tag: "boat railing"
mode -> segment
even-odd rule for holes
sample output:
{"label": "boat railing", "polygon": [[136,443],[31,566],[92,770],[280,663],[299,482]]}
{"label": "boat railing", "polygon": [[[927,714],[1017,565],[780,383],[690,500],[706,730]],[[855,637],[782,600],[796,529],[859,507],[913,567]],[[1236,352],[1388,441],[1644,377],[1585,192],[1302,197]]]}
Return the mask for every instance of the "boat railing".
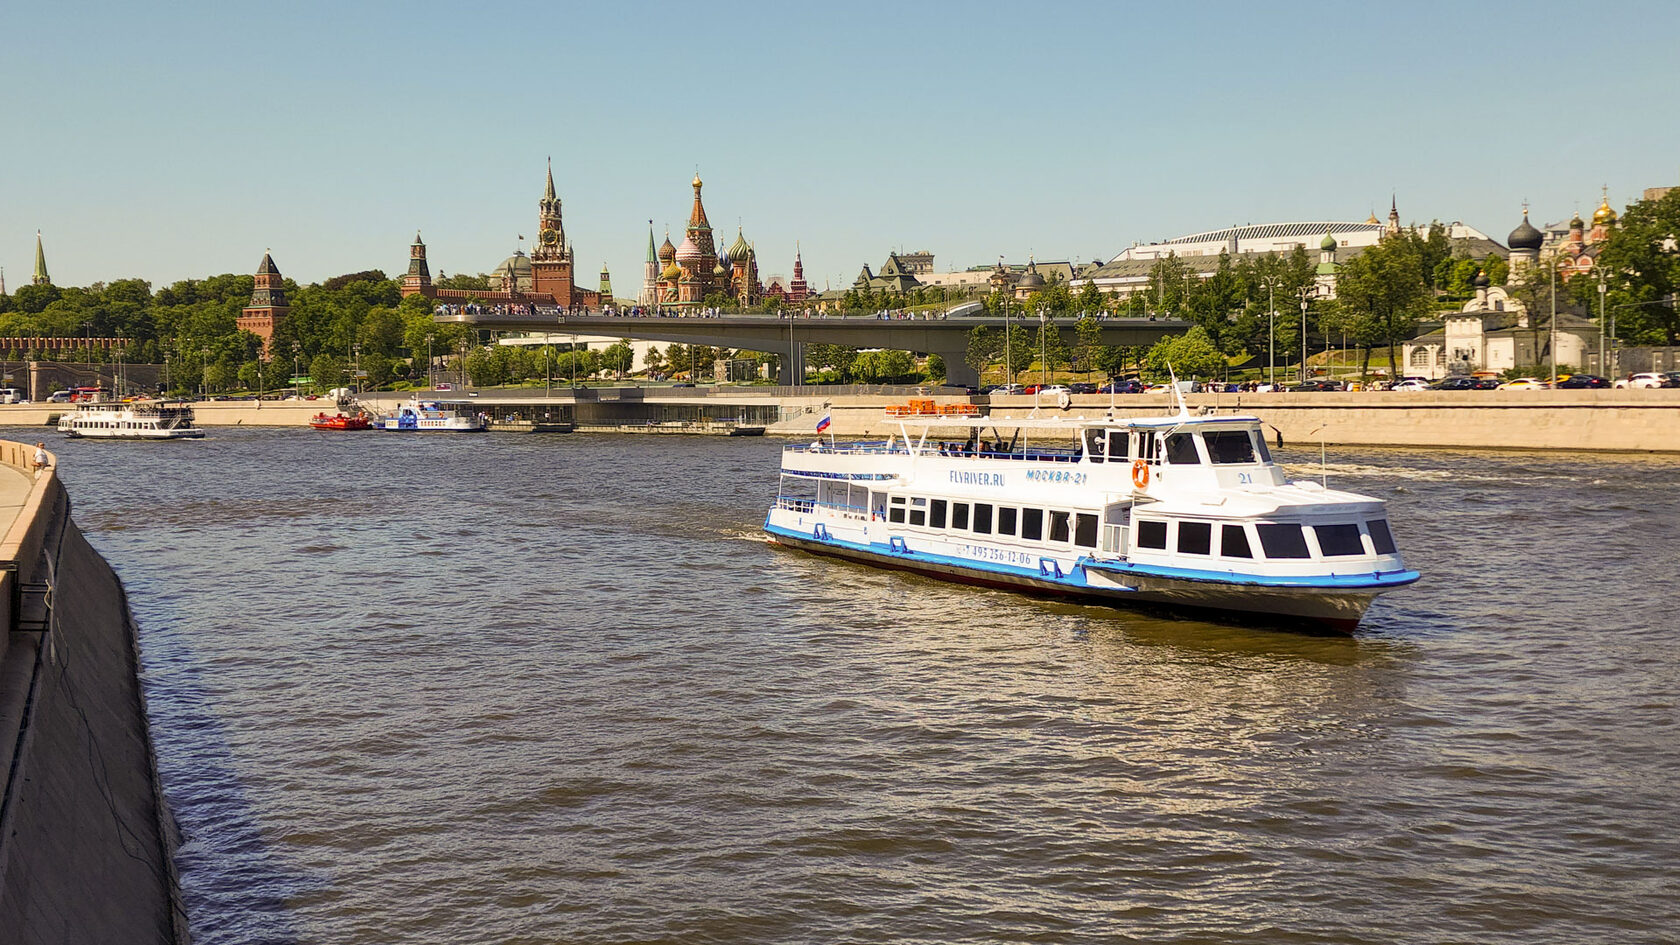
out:
{"label": "boat railing", "polygon": [[1124,557],[1128,552],[1129,526],[1122,524],[1104,524],[1102,528],[1101,543],[1101,551],[1105,554]]}
{"label": "boat railing", "polygon": [[859,520],[866,520],[870,517],[867,507],[842,503],[822,502],[817,500],[778,495],[775,506],[780,509],[804,514],[808,514],[820,509],[839,513],[842,517]]}
{"label": "boat railing", "polygon": [[800,453],[843,454],[851,455],[858,454],[871,454],[878,455],[895,454],[906,455],[910,451],[901,445],[891,445],[883,443],[866,444],[866,443],[832,445],[824,443],[817,444],[790,444],[784,447],[784,451]]}

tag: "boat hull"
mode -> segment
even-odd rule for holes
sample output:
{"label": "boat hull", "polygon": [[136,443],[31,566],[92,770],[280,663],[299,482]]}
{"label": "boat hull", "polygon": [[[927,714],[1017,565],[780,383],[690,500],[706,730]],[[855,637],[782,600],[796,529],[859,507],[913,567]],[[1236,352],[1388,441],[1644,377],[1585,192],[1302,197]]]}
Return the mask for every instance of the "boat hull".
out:
{"label": "boat hull", "polygon": [[1248,583],[1130,572],[1118,577],[1102,567],[1081,566],[1063,577],[1035,575],[1025,569],[983,566],[941,556],[896,551],[889,545],[867,545],[814,537],[768,523],[764,531],[772,542],[804,551],[955,582],[1077,601],[1172,612],[1224,621],[1263,625],[1307,632],[1350,634],[1356,629],[1371,602],[1382,592],[1417,580],[1412,571],[1371,586],[1318,587],[1310,586],[1265,586]]}

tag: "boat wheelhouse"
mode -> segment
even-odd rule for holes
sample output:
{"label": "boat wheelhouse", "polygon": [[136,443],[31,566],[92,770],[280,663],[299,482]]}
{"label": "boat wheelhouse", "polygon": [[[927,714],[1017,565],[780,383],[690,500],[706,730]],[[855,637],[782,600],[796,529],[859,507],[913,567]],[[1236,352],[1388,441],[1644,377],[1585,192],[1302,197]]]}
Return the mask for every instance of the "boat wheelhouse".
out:
{"label": "boat wheelhouse", "polygon": [[71,438],[168,440],[204,437],[204,431],[193,425],[193,410],[183,402],[138,401],[125,403],[111,402],[79,403],[75,410],[60,417],[57,430]]}
{"label": "boat wheelhouse", "polygon": [[395,415],[383,418],[379,425],[380,429],[391,431],[437,432],[479,432],[487,430],[487,421],[468,403],[441,401],[427,401],[416,399],[401,406]]}
{"label": "boat wheelhouse", "polygon": [[837,444],[819,441],[784,448],[780,491],[763,527],[773,541],[793,547],[951,580],[1117,604],[1131,603],[1205,612],[1281,625],[1352,631],[1376,595],[1417,581],[1396,549],[1383,500],[1289,479],[1267,450],[1259,420],[1251,416],[1191,416],[1182,407],[1177,415],[1086,420],[894,416],[900,432],[884,442]]}

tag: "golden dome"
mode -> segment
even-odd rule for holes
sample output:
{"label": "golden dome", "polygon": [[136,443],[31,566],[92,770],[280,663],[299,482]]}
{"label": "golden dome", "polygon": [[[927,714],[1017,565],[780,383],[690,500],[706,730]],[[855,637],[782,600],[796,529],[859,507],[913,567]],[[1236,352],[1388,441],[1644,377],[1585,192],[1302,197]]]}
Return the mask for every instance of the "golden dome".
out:
{"label": "golden dome", "polygon": [[1594,225],[1614,225],[1617,221],[1617,214],[1611,207],[1606,196],[1600,206],[1594,213],[1592,219]]}
{"label": "golden dome", "polygon": [[1365,222],[1369,225],[1378,225],[1380,222],[1373,211]]}
{"label": "golden dome", "polygon": [[699,189],[703,186],[703,182],[697,172],[691,183],[694,188]]}
{"label": "golden dome", "polygon": [[660,278],[665,281],[676,279],[682,275],[682,268],[673,262],[662,271]]}

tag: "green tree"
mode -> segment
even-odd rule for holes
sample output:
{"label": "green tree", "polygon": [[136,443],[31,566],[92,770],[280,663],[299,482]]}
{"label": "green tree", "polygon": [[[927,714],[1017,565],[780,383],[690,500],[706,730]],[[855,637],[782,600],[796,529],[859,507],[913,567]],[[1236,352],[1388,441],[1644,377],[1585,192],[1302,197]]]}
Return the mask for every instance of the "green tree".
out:
{"label": "green tree", "polygon": [[1165,381],[1172,373],[1181,379],[1203,378],[1210,379],[1221,376],[1229,366],[1226,358],[1203,329],[1198,326],[1190,329],[1183,335],[1165,337],[1150,348],[1145,358],[1145,368],[1154,380]]}
{"label": "green tree", "polygon": [[1680,187],[1655,200],[1640,200],[1627,207],[1618,226],[1612,230],[1596,262],[1609,273],[1607,307],[1615,312],[1618,336],[1624,343],[1680,345],[1680,310],[1676,306],[1675,294],[1680,291]]}
{"label": "green tree", "polygon": [[630,372],[634,366],[633,347],[628,339],[623,339],[606,347],[600,355],[602,365],[609,370],[613,371],[621,378]]}
{"label": "green tree", "polygon": [[1431,294],[1423,267],[1422,240],[1408,230],[1372,246],[1342,266],[1337,274],[1337,295],[1344,309],[1354,314],[1351,324],[1357,329],[1352,334],[1387,345],[1391,377],[1400,376],[1396,347],[1400,340],[1412,337],[1423,314],[1427,311]]}
{"label": "green tree", "polygon": [[1079,320],[1075,326],[1075,342],[1072,352],[1072,356],[1078,367],[1088,375],[1091,371],[1100,369],[1103,363],[1104,347],[1101,338],[1101,323],[1088,315]]}
{"label": "green tree", "polygon": [[995,358],[1001,349],[1002,337],[985,326],[977,326],[968,333],[966,350],[964,358],[965,363],[978,373],[982,373]]}
{"label": "green tree", "polygon": [[343,360],[328,354],[323,353],[315,356],[309,363],[311,382],[318,392],[324,392],[328,390],[346,386],[348,376]]}
{"label": "green tree", "polygon": [[928,380],[945,379],[947,375],[947,367],[944,359],[940,354],[929,354],[925,363]]}
{"label": "green tree", "polygon": [[1035,336],[1035,349],[1043,371],[1050,375],[1068,361],[1068,351],[1054,317],[1047,314],[1041,320]]}

